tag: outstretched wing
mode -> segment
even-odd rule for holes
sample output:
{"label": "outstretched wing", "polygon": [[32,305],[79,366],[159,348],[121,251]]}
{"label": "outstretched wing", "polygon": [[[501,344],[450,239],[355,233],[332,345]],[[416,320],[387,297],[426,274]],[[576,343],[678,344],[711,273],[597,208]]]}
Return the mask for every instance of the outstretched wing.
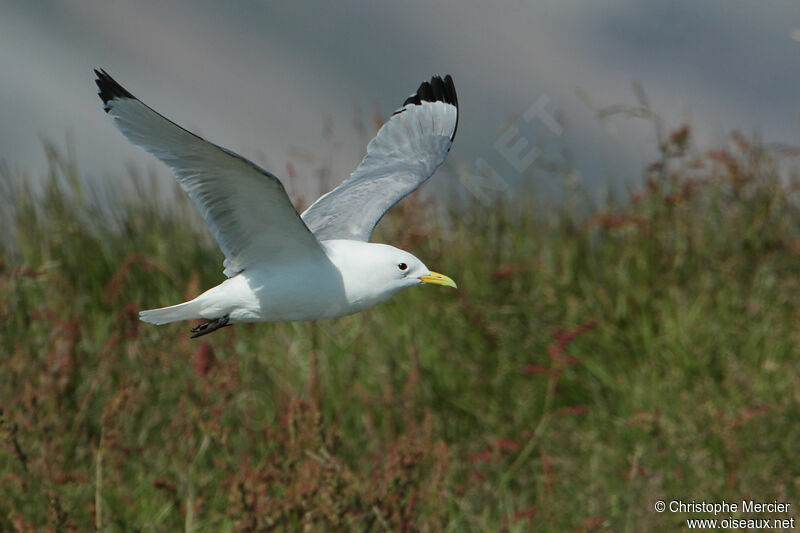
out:
{"label": "outstretched wing", "polygon": [[258,265],[262,266],[315,257],[324,253],[318,241],[303,222],[292,204],[279,180],[273,175],[231,151],[211,143],[170,121],[137,99],[102,70],[95,70],[100,97],[118,129],[132,142],[142,147],[171,168],[182,187],[197,205],[212,234],[225,254],[224,273],[230,277],[247,268]]}
{"label": "outstretched wing", "polygon": [[351,176],[335,189],[322,196],[303,213],[302,219],[319,240],[342,239],[368,241],[376,224],[391,207],[426,181],[444,161],[450,149],[457,129],[458,113],[457,96],[451,75],[443,79],[435,75],[430,82],[423,82],[415,94],[411,95],[382,127],[368,145],[366,155]]}

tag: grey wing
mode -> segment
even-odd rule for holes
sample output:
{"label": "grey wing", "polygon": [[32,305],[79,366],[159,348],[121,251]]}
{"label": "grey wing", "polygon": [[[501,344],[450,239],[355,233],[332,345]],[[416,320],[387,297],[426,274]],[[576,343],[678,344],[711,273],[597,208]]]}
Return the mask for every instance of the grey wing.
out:
{"label": "grey wing", "polygon": [[425,182],[444,161],[450,149],[457,129],[458,115],[457,95],[451,76],[447,75],[443,80],[437,76],[421,84],[416,93],[410,96],[382,127],[368,145],[366,155],[351,176],[335,189],[322,196],[302,214],[302,219],[319,240],[340,239],[368,241],[376,224],[390,208]]}
{"label": "grey wing", "polygon": [[288,197],[281,183],[276,177],[235,153],[213,144],[173,123],[137,99],[103,71],[95,71],[100,97],[118,129],[132,142],[142,147],[171,168],[182,187],[197,205],[212,234],[225,254],[224,273],[229,277],[251,266],[274,264],[319,256],[324,253],[318,241],[303,222]]}

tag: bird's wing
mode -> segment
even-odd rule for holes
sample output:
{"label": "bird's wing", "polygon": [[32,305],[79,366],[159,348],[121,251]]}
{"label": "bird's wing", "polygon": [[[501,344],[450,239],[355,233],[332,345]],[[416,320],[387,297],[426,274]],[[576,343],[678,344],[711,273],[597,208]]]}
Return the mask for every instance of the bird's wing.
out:
{"label": "bird's wing", "polygon": [[230,277],[249,267],[270,265],[316,257],[324,253],[318,241],[301,219],[287,195],[280,181],[273,175],[244,158],[226,149],[211,143],[170,121],[137,99],[102,70],[95,70],[100,97],[118,129],[132,142],[142,147],[171,168],[182,187],[197,205],[212,234],[225,254],[224,273]]}
{"label": "bird's wing", "polygon": [[366,155],[351,176],[336,188],[321,197],[302,214],[303,220],[319,240],[340,239],[368,241],[376,224],[391,207],[426,181],[444,161],[450,149],[457,129],[458,115],[457,95],[451,76],[447,75],[443,80],[437,76],[421,84],[417,92],[410,96],[382,127],[368,145]]}

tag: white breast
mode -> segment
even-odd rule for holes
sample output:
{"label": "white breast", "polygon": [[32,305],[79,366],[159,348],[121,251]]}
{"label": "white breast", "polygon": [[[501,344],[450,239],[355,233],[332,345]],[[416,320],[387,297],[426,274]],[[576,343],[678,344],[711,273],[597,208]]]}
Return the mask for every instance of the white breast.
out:
{"label": "white breast", "polygon": [[342,316],[358,312],[378,304],[394,295],[400,288],[387,289],[375,275],[374,256],[385,252],[386,246],[355,241],[323,241],[322,246],[329,260],[258,269],[248,269],[200,295],[196,300],[200,308],[200,316],[210,319],[228,315],[231,322],[313,320]]}

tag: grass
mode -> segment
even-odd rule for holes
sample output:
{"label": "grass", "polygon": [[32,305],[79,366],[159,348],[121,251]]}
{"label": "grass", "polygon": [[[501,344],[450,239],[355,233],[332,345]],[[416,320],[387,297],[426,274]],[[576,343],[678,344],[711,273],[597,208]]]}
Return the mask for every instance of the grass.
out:
{"label": "grass", "polygon": [[221,281],[221,256],[189,202],[177,192],[171,202],[153,203],[154,183],[140,177],[132,191],[86,189],[69,157],[50,148],[51,173],[39,194],[6,171],[2,181],[2,258],[0,280],[0,530],[293,531],[645,531],[685,529],[684,519],[703,516],[652,511],[656,500],[797,501],[800,490],[799,420],[800,220],[797,182],[778,178],[778,155],[736,135],[723,149],[701,153],[691,148],[688,128],[673,132],[640,189],[624,200],[587,208],[589,216],[560,209],[534,215],[525,200],[476,206],[474,220],[452,213],[445,228],[422,216],[427,207],[408,199],[381,224],[376,240],[397,244],[458,281],[459,291],[415,288],[363,314],[315,323],[236,325],[195,341],[187,337],[188,323],[157,327],[138,322],[137,310],[180,302]]}

